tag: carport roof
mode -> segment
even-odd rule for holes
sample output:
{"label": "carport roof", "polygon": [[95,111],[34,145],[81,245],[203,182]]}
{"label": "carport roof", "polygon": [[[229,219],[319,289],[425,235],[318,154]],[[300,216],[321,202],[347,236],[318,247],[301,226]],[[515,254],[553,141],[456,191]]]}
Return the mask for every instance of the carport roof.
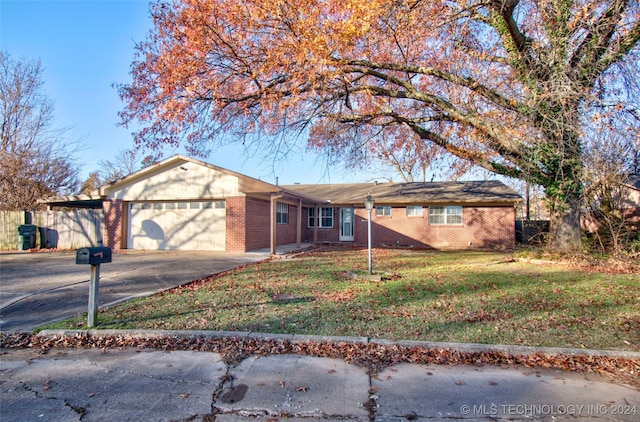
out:
{"label": "carport roof", "polygon": [[58,207],[102,209],[103,204],[103,198],[95,195],[77,195],[75,196],[68,196],[49,198],[38,201],[49,206]]}

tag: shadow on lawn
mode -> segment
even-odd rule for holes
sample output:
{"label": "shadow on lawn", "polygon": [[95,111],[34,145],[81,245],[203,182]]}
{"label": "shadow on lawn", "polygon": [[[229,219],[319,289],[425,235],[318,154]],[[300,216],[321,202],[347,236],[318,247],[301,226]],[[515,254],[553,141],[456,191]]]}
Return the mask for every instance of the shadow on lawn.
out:
{"label": "shadow on lawn", "polygon": [[[634,333],[634,327],[640,327],[640,316],[632,309],[640,287],[625,280],[609,280],[598,274],[582,274],[568,268],[515,264],[497,255],[487,261],[486,253],[417,253],[411,251],[412,258],[389,256],[379,261],[378,270],[391,273],[395,276],[381,281],[344,279],[345,265],[353,270],[354,262],[335,252],[321,255],[323,261],[331,262],[332,269],[320,268],[324,277],[335,277],[322,282],[327,285],[337,281],[336,287],[316,291],[318,284],[300,285],[300,294],[278,293],[265,300],[247,301],[243,303],[241,294],[235,304],[211,308],[203,307],[176,313],[167,309],[147,318],[143,323],[160,327],[164,321],[185,319],[184,325],[224,331],[248,331],[328,335],[344,335],[436,341],[469,341],[483,343],[503,342],[536,346],[548,345],[570,347],[620,347],[632,350],[640,348],[640,330]],[[241,311],[218,320],[205,321],[205,312],[235,310]],[[139,323],[139,317],[100,323],[103,328]],[[311,278],[315,262],[309,262],[296,271],[304,270],[306,278]],[[269,271],[282,272],[280,266]]]}

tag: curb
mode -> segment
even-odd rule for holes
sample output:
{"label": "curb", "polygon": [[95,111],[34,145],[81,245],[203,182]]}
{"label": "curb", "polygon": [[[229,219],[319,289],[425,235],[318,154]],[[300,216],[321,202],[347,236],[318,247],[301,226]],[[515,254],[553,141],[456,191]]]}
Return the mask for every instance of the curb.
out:
{"label": "curb", "polygon": [[366,337],[305,335],[291,334],[276,334],[251,332],[217,331],[156,330],[44,330],[38,333],[37,337],[74,337],[83,336],[100,338],[101,337],[115,337],[120,336],[141,339],[164,338],[200,338],[205,339],[228,338],[286,341],[293,343],[303,343],[307,342],[322,343],[343,343],[364,345],[368,344],[384,346],[415,347],[421,347],[437,350],[450,350],[468,353],[476,353],[497,352],[509,355],[517,355],[528,356],[539,355],[590,356],[640,360],[640,352],[568,348],[486,344],[433,342],[403,340],[371,339]]}

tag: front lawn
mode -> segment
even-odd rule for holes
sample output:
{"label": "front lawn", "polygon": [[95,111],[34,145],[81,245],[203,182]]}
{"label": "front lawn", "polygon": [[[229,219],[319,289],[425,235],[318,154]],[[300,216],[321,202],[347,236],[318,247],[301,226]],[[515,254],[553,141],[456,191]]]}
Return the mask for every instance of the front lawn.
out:
{"label": "front lawn", "polygon": [[[353,277],[353,273],[366,274],[367,250],[346,248],[320,250],[288,259],[277,259],[249,266],[153,296],[128,302],[99,312],[97,329],[158,329],[246,331],[342,336],[362,336],[374,338],[627,350],[640,352],[640,275],[601,270],[560,263],[546,263],[515,260],[507,253],[470,251],[448,252],[374,249],[374,271],[383,276],[380,281]],[[56,323],[55,328],[84,328],[86,317]]]}

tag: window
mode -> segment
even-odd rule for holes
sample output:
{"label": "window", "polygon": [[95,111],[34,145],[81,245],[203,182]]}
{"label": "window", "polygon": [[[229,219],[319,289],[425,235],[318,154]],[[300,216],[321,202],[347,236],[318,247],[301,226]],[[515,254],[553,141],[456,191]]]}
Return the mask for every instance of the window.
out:
{"label": "window", "polygon": [[422,216],[423,214],[423,207],[421,206],[407,206],[406,212],[407,210],[407,216]]}
{"label": "window", "polygon": [[198,202],[192,202],[189,204],[189,208],[192,209],[199,209],[200,207],[200,203]]}
{"label": "window", "polygon": [[278,202],[276,205],[276,222],[279,224],[288,224],[288,204]]}
{"label": "window", "polygon": [[158,210],[162,210],[163,208],[163,204],[161,203],[154,203],[153,205],[153,209]]}
{"label": "window", "polygon": [[177,204],[177,208],[180,209],[186,209],[188,208],[188,204],[184,202],[181,202]]}
{"label": "window", "polygon": [[391,216],[391,206],[376,206],[376,216]]}
{"label": "window", "polygon": [[[334,213],[332,207],[320,207],[320,221],[318,227],[321,228],[333,228],[333,217]],[[308,227],[314,227],[316,219],[315,216],[315,208],[308,208]]]}
{"label": "window", "polygon": [[223,201],[216,201],[215,204],[215,208],[218,209],[225,209],[226,205],[227,204]]}
{"label": "window", "polygon": [[167,210],[171,209],[175,209],[176,208],[176,204],[174,203],[168,203],[166,204],[166,208]]}
{"label": "window", "polygon": [[438,225],[458,225],[462,224],[462,206],[429,206],[429,224]]}
{"label": "window", "polygon": [[213,203],[211,202],[203,202],[202,207],[204,209],[212,209],[213,207]]}

